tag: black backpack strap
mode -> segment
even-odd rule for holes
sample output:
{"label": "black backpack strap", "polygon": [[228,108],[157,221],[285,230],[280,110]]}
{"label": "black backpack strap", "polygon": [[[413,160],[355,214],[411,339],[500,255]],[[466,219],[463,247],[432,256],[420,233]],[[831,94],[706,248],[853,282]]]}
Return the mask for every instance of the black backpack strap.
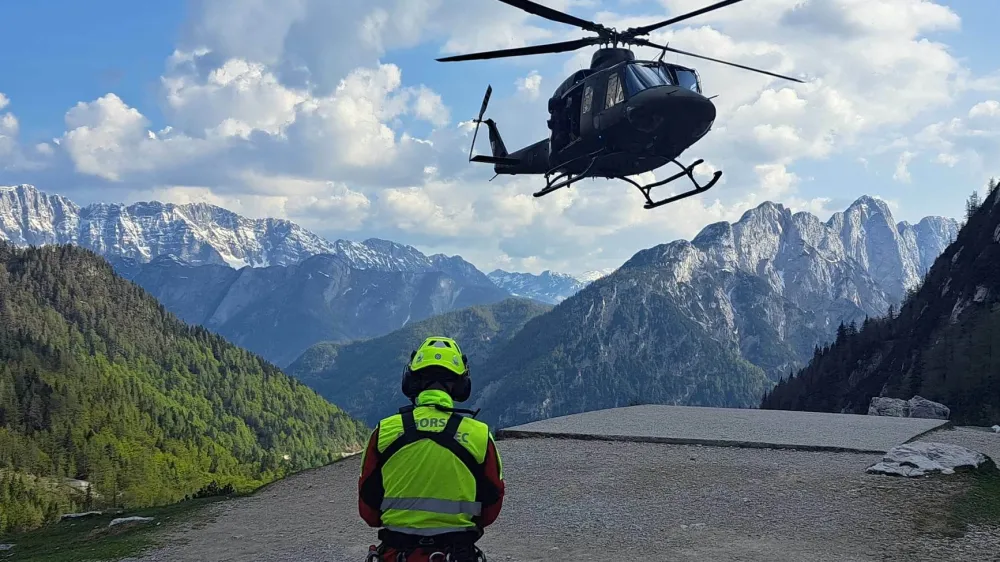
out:
{"label": "black backpack strap", "polygon": [[405,408],[401,410],[403,433],[382,452],[379,459],[379,472],[388,459],[399,450],[408,445],[427,437],[422,433],[417,430],[412,408],[408,410]]}
{"label": "black backpack strap", "polygon": [[404,447],[423,439],[429,439],[452,452],[462,461],[475,478],[477,489],[476,500],[487,504],[495,502],[500,492],[486,477],[484,465],[478,463],[470,451],[460,444],[456,437],[464,417],[453,412],[441,432],[426,432],[417,430],[412,407],[401,409],[403,433],[385,449],[380,456],[378,470],[380,472],[390,457]]}
{"label": "black backpack strap", "polygon": [[486,478],[484,465],[477,462],[475,458],[470,451],[460,444],[456,437],[460,425],[464,417],[454,413],[449,419],[444,429],[439,433],[432,433],[430,438],[443,447],[455,454],[466,466],[474,476],[477,489],[476,500],[488,504],[495,502],[499,494],[495,486]]}

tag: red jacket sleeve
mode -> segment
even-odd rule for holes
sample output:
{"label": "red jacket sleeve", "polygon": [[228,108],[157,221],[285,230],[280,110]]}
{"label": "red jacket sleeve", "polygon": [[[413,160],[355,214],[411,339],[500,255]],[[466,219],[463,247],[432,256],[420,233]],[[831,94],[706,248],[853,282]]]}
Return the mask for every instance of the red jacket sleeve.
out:
{"label": "red jacket sleeve", "polygon": [[503,478],[502,462],[500,458],[499,453],[494,441],[491,436],[488,442],[487,452],[484,461],[486,478],[493,486],[496,492],[495,500],[488,503],[484,503],[479,522],[480,527],[485,527],[493,523],[496,519],[501,511],[505,490],[505,484]]}
{"label": "red jacket sleeve", "polygon": [[358,489],[359,496],[358,501],[359,516],[371,527],[381,527],[381,505],[384,494],[383,482],[381,474],[378,470],[379,459],[378,442],[379,427],[377,425],[369,439],[365,452],[363,453],[361,474],[359,478]]}

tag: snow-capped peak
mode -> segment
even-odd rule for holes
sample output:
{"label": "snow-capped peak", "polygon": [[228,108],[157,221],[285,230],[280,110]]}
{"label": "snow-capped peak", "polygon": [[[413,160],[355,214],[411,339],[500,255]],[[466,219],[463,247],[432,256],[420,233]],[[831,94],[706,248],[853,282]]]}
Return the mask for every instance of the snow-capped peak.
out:
{"label": "snow-capped peak", "polygon": [[339,240],[331,242],[288,220],[271,218],[251,219],[226,209],[206,203],[177,204],[154,201],[126,204],[114,203],[96,203],[82,208],[62,196],[47,194],[30,185],[0,187],[0,237],[18,245],[79,244],[105,256],[148,262],[159,256],[170,255],[191,265],[214,264],[236,268],[292,265],[318,254],[337,255],[355,269],[416,272],[442,271],[472,284],[492,285],[485,275],[460,257],[427,256],[411,246],[375,238],[362,241]]}

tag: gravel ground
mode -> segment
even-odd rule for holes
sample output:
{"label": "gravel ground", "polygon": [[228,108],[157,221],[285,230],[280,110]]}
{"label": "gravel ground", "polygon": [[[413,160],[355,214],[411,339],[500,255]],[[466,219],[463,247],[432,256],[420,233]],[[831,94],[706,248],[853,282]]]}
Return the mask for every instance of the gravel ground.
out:
{"label": "gravel ground", "polygon": [[[1000,531],[980,528],[960,539],[941,537],[948,530],[939,517],[949,499],[966,485],[963,477],[908,479],[864,474],[864,469],[880,459],[878,454],[815,452],[622,442],[534,439],[500,440],[508,487],[504,511],[480,543],[491,561],[624,560],[640,556],[647,560],[822,562],[930,560],[987,560],[1000,550]],[[252,497],[227,501],[210,507],[203,522],[174,531],[162,549],[144,557],[141,561],[242,561],[361,562],[376,536],[357,516],[356,485],[360,459],[356,458],[297,475],[268,487]],[[928,440],[956,439],[964,445],[964,429],[924,437]],[[1000,440],[1000,436],[984,434],[973,438]]]}
{"label": "gravel ground", "polygon": [[515,436],[586,435],[606,437],[623,437],[640,441],[684,444],[758,446],[787,446],[812,450],[854,451],[883,453],[895,446],[945,424],[943,420],[771,410],[654,405],[605,409],[551,418],[501,430],[505,434]]}

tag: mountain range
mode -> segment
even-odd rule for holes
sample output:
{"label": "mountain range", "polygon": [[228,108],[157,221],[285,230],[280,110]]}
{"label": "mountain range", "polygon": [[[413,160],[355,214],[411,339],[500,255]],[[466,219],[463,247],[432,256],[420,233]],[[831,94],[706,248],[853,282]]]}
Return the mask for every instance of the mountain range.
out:
{"label": "mountain range", "polygon": [[[516,334],[498,344],[476,372],[475,406],[483,408],[485,418],[501,427],[556,415],[643,402],[743,407],[756,405],[762,393],[783,375],[807,362],[816,347],[834,339],[838,326],[883,314],[917,286],[934,259],[955,237],[959,225],[952,218],[928,217],[914,225],[894,222],[890,208],[881,200],[864,196],[825,222],[808,213],[793,213],[780,204],[766,203],[746,212],[738,222],[710,224],[691,241],[680,240],[640,251],[621,267],[560,301],[552,310],[532,316]],[[344,352],[323,364],[321,353],[311,351],[310,377],[327,381],[344,381],[363,368]],[[399,353],[390,346],[406,338],[397,333],[365,343],[366,355],[394,357]],[[342,394],[336,397],[352,414],[371,419],[348,384],[338,383]],[[391,387],[398,372],[388,372],[380,382]]]}
{"label": "mountain range", "polygon": [[578,276],[546,270],[539,274],[513,272],[497,269],[488,274],[489,279],[499,287],[507,291],[514,296],[529,298],[546,304],[558,304],[592,282],[613,272],[613,268],[609,269],[588,271]]}
{"label": "mountain range", "polygon": [[870,319],[856,326],[840,327],[833,342],[815,350],[811,361],[804,369],[781,381],[761,402],[762,408],[861,413],[867,413],[871,397],[882,396],[905,399],[918,395],[947,404],[954,423],[989,426],[1000,418],[1000,353],[992,353],[1000,344],[1000,187],[995,182],[990,184],[990,194],[981,205],[970,209],[971,215],[954,242],[937,258],[920,287],[912,291],[897,313]]}
{"label": "mountain range", "polygon": [[[95,204],[83,208],[25,185],[0,190],[0,235],[18,244],[75,243],[102,253],[124,277],[134,280],[185,321],[204,326],[284,367],[314,344],[376,338],[433,316],[467,307],[496,304],[515,294],[558,306],[529,320],[522,332],[533,337],[511,334],[502,370],[480,370],[486,393],[476,397],[481,402],[506,400],[503,387],[532,372],[538,396],[518,395],[516,408],[497,415],[509,422],[641,399],[719,405],[747,405],[757,401],[752,394],[807,362],[816,346],[832,340],[839,325],[883,314],[918,284],[934,259],[957,234],[957,222],[941,217],[927,217],[915,224],[896,222],[884,201],[866,196],[824,221],[809,213],[796,213],[770,201],[746,212],[738,222],[710,224],[691,240],[679,240],[640,251],[618,270],[597,272],[583,279],[548,271],[535,275],[494,270],[487,276],[459,256],[427,255],[410,246],[379,239],[329,242],[287,221],[248,219],[212,205],[145,203],[129,205]],[[559,397],[568,381],[614,380],[635,368],[662,390],[644,390],[646,382],[619,393],[620,385],[590,387],[572,404]],[[710,370],[746,373],[742,380],[711,382],[711,388],[731,395],[722,401],[699,387]],[[642,350],[646,345],[660,350],[633,367],[617,349]],[[685,372],[663,382],[664,372],[677,369],[682,364]],[[551,357],[573,358],[552,364]]]}
{"label": "mountain range", "polygon": [[111,258],[118,272],[142,287],[187,323],[202,325],[280,366],[286,366],[312,345],[324,341],[342,342],[379,336],[405,326],[409,323],[460,308],[502,301],[510,296],[465,262],[459,263],[449,260],[447,270],[388,271],[381,269],[356,269],[350,260],[340,255],[318,254],[294,265],[236,269],[220,265],[190,265],[170,256],[162,256],[142,265]]}

